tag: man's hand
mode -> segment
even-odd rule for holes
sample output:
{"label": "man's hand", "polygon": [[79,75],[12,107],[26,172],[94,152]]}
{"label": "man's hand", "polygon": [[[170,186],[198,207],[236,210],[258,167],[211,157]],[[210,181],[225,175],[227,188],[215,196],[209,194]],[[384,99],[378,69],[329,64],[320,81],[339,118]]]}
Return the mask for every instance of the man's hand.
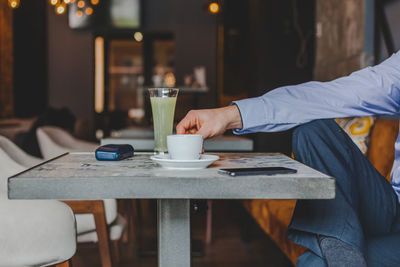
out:
{"label": "man's hand", "polygon": [[187,115],[183,118],[176,128],[177,134],[197,134],[202,135],[204,139],[209,138],[223,134],[226,130],[231,129],[238,129],[242,128],[242,123],[240,113],[236,105],[235,105],[215,109],[193,110],[189,111]]}

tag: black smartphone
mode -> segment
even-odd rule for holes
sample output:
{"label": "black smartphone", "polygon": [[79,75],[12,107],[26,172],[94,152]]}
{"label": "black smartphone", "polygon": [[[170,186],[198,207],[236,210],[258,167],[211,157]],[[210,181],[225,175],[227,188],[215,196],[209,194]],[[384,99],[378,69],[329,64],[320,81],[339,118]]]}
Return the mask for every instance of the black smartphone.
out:
{"label": "black smartphone", "polygon": [[134,150],[134,149],[131,145],[127,144],[107,144],[109,145],[104,145],[97,148],[95,152],[95,156],[97,160],[106,161],[112,161],[125,159],[133,156]]}
{"label": "black smartphone", "polygon": [[222,174],[226,174],[232,176],[256,175],[265,175],[286,174],[290,174],[297,173],[297,170],[284,167],[258,167],[254,168],[234,168],[220,169],[218,172]]}

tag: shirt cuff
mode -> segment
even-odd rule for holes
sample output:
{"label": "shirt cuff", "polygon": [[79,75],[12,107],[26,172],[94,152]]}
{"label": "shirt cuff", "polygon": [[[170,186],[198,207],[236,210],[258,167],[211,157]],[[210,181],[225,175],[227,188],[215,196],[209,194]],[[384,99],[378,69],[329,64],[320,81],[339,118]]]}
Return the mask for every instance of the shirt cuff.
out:
{"label": "shirt cuff", "polygon": [[264,101],[261,97],[251,98],[237,101],[231,102],[237,106],[241,116],[242,122],[242,129],[233,129],[233,133],[238,135],[256,132],[258,128],[262,125],[267,123],[267,115],[265,111],[266,105]]}

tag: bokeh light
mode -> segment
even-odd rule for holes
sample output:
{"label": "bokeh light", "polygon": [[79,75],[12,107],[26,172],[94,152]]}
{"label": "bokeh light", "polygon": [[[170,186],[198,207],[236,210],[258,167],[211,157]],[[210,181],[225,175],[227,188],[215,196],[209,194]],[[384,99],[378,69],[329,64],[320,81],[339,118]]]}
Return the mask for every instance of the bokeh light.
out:
{"label": "bokeh light", "polygon": [[176,79],[173,73],[171,72],[167,73],[166,73],[164,77],[164,81],[167,87],[174,87],[176,82]]}
{"label": "bokeh light", "polygon": [[49,3],[54,6],[57,6],[55,5],[59,4],[59,0],[49,0]]}
{"label": "bokeh light", "polygon": [[88,6],[85,10],[85,14],[89,16],[93,14],[93,8],[89,7]]}
{"label": "bokeh light", "polygon": [[80,1],[79,0],[77,4],[78,8],[84,8],[85,6],[85,1],[81,0]]}
{"label": "bokeh light", "polygon": [[134,38],[137,42],[141,42],[143,39],[143,34],[140,32],[135,32],[133,38],[134,36]]}
{"label": "bokeh light", "polygon": [[78,17],[82,17],[83,15],[83,14],[82,10],[77,10],[76,13],[77,18]]}
{"label": "bokeh light", "polygon": [[20,0],[8,0],[8,5],[12,8],[14,9],[19,7],[20,5]]}
{"label": "bokeh light", "polygon": [[220,5],[218,3],[214,2],[210,3],[208,8],[209,12],[213,14],[217,14],[220,10]]}
{"label": "bokeh light", "polygon": [[66,5],[64,4],[59,4],[61,5],[57,5],[55,9],[56,9],[56,14],[60,15],[65,13],[66,9]]}

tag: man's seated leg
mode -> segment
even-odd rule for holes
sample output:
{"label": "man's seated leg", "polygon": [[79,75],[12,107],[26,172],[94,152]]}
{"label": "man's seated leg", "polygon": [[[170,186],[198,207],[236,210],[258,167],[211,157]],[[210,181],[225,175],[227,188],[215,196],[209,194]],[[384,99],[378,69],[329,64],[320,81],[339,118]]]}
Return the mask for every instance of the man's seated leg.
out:
{"label": "man's seated leg", "polygon": [[307,251],[299,257],[298,258],[296,262],[297,267],[325,267],[327,266],[326,263],[323,258],[320,257],[310,251]]}
{"label": "man's seated leg", "polygon": [[366,260],[369,267],[395,267],[400,266],[400,232],[398,233],[392,233],[385,235],[378,236],[367,239],[367,247]]}
{"label": "man's seated leg", "polygon": [[307,200],[298,202],[288,234],[292,240],[308,248],[319,256],[323,255],[317,240],[316,234],[337,238],[354,247],[364,254],[366,247],[364,233],[371,236],[389,233],[396,214],[398,206],[397,198],[391,186],[375,169],[343,130],[332,120],[317,120],[299,127],[293,133],[293,150],[296,159],[311,167],[335,178],[337,187],[335,200]]}
{"label": "man's seated leg", "polygon": [[357,248],[353,246],[348,244],[345,242],[333,237],[319,236],[318,239],[321,250],[325,260],[328,266],[353,267],[355,266],[360,267],[367,267],[366,261],[365,261],[363,253]]}

